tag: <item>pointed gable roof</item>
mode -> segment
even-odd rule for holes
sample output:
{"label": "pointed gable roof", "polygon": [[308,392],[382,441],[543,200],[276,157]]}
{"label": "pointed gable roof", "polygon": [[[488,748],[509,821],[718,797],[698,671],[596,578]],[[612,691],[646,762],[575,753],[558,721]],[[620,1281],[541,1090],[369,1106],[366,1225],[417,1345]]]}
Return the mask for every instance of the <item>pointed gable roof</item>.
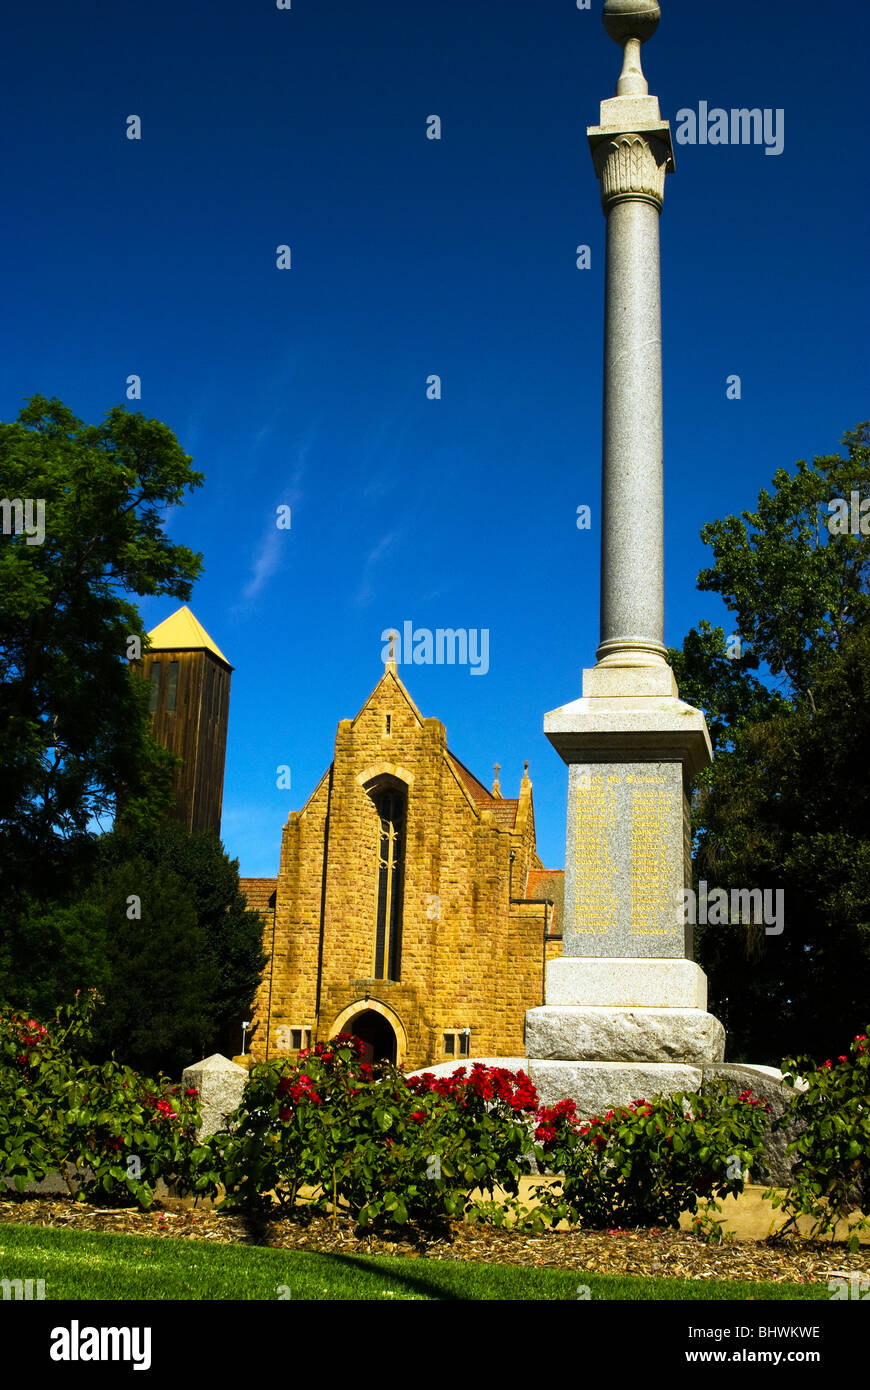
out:
{"label": "pointed gable roof", "polygon": [[233,669],[227,659],[198,621],[190,609],[185,604],[147,633],[150,639],[149,651],[162,650],[207,650],[217,657],[231,670]]}
{"label": "pointed gable roof", "polygon": [[[485,810],[491,813],[494,823],[502,829],[516,830],[520,799],[495,796],[449,749],[445,747],[444,754],[448,765],[471,805],[479,811]],[[416,720],[422,725],[427,722],[398,675],[395,661],[387,661],[383,674],[350,723],[354,725],[377,699],[387,683],[402,696]],[[331,763],[307,799],[299,814],[303,814],[330,773]]]}
{"label": "pointed gable roof", "polygon": [[410,694],[396,672],[395,663],[389,662],[386,666],[384,673],[375,686],[351,722],[355,725],[366,710],[376,699],[387,682],[391,682],[404,698],[415,718],[422,725],[425,719],[417,707]]}

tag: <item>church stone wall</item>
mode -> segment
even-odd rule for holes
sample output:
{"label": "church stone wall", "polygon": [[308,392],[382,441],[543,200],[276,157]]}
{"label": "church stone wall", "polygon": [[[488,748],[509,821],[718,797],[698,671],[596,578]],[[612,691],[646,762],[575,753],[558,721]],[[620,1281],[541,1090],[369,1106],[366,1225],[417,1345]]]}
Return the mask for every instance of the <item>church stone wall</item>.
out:
{"label": "church stone wall", "polygon": [[[471,1056],[522,1056],[525,1010],[542,1002],[544,954],[557,953],[561,943],[543,940],[547,912],[541,904],[510,905],[510,882],[515,896],[523,895],[529,868],[541,868],[535,850],[531,784],[524,778],[514,830],[495,821],[500,807],[479,806],[461,782],[447,753],[445,729],[437,719],[423,719],[390,668],[356,719],[338,725],[333,765],[301,812],[292,813],[284,830],[274,918],[274,950],[257,1001],[257,1028],[250,1048],[257,1061],[269,1056],[292,1051],[281,1028],[311,1027],[311,1041],[328,1038],[350,1006],[373,1007],[393,1023],[400,1045],[399,1065],[408,1070],[446,1060],[444,1032],[469,1027]],[[373,979],[379,819],[365,785],[387,776],[408,787],[400,981]],[[272,953],[270,922],[265,923],[265,946]]]}

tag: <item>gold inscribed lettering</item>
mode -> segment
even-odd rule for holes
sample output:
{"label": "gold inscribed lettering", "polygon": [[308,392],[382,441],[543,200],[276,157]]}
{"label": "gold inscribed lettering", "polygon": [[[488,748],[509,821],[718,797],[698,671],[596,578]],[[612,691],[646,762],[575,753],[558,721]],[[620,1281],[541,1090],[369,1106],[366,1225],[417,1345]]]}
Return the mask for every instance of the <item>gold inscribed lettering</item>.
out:
{"label": "gold inscribed lettering", "polygon": [[639,777],[632,778],[631,795],[631,870],[630,925],[632,933],[668,935],[668,930],[657,925],[668,905],[668,861],[666,837],[667,820],[666,816],[667,804],[665,792],[658,790],[665,778]]}
{"label": "gold inscribed lettering", "polygon": [[592,785],[581,787],[577,795],[576,841],[574,870],[577,889],[574,930],[582,934],[603,933],[616,926],[617,899],[613,889],[618,867],[610,853],[608,832],[616,826],[615,788],[598,777],[592,779]]}

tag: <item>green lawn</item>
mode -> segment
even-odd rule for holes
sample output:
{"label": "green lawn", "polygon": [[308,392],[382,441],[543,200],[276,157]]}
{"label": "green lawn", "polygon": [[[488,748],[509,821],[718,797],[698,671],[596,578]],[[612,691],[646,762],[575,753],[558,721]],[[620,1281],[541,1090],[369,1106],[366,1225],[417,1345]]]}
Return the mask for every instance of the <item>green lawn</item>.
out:
{"label": "green lawn", "polygon": [[0,1279],[45,1279],[45,1299],[184,1300],[272,1300],[281,1297],[297,1300],[577,1300],[579,1284],[588,1286],[592,1299],[631,1300],[829,1299],[827,1286],[709,1280],[648,1279],[420,1258],[328,1255],[164,1237],[130,1236],[46,1229],[0,1224]]}

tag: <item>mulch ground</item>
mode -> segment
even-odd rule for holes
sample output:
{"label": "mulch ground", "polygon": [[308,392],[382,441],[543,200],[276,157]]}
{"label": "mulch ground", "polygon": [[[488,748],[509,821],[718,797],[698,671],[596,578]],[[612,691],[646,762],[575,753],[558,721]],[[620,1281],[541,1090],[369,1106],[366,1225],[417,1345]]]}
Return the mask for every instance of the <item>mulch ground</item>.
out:
{"label": "mulch ground", "polygon": [[444,1236],[406,1235],[391,1237],[355,1234],[352,1222],[315,1216],[303,1222],[223,1215],[207,1206],[167,1201],[149,1211],[96,1209],[63,1199],[0,1197],[0,1221],[61,1229],[178,1237],[328,1253],[424,1256],[430,1259],[470,1260],[601,1273],[694,1278],[724,1278],[805,1283],[826,1281],[831,1273],[843,1271],[870,1273],[870,1245],[850,1254],[844,1246],[779,1237],[762,1242],[730,1240],[714,1245],[704,1244],[687,1232],[655,1228],[629,1231],[571,1230],[536,1234],[455,1222]]}

